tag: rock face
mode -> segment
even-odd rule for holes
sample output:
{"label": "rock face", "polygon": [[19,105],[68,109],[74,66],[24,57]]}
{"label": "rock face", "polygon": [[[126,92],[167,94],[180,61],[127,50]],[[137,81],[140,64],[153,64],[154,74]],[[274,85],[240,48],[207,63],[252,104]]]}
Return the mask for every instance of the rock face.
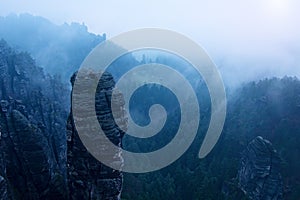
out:
{"label": "rock face", "polygon": [[[91,155],[83,145],[79,137],[74,124],[72,112],[69,114],[68,121],[66,109],[70,103],[67,96],[69,92],[61,83],[58,77],[45,76],[41,68],[37,67],[31,57],[26,53],[17,53],[7,46],[6,42],[2,40],[0,44],[0,199],[26,199],[30,200],[41,199],[120,199],[123,178],[121,172],[110,168],[103,165]],[[112,76],[105,72],[99,82],[96,94],[96,105],[91,105],[91,109],[96,109],[97,118],[106,135],[113,143],[121,148],[121,142],[127,123],[124,108],[123,96],[117,92],[115,96],[111,96],[115,84]],[[102,151],[102,153],[114,158],[113,163],[117,163],[121,167],[123,162],[119,149],[118,152],[110,152]],[[115,119],[113,118],[111,104],[114,109]],[[75,74],[70,81],[74,84]],[[66,131],[66,120],[67,122],[67,134]],[[105,150],[105,145],[101,148]]]}
{"label": "rock face", "polygon": [[279,200],[283,199],[283,185],[281,176],[280,171],[280,166],[281,160],[270,142],[266,140],[259,136],[252,141],[248,146],[246,150],[242,153],[241,166],[238,172],[237,180],[238,182],[238,186],[246,195],[249,199],[256,200]]}
{"label": "rock face", "polygon": [[[68,161],[68,175],[69,197],[71,199],[116,199],[120,199],[120,193],[121,195],[123,177],[121,172],[117,170],[114,170],[102,164],[89,153],[83,145],[76,130],[73,118],[72,111],[69,116],[67,125]],[[127,126],[126,118],[126,114],[123,107],[124,103],[123,96],[119,93],[112,99],[112,91],[115,84],[112,76],[108,73],[104,73],[98,84],[97,91],[95,97],[96,105],[91,109],[96,108],[96,112],[99,123],[107,137],[117,146],[121,147],[122,143],[122,139],[124,132],[116,125],[116,121],[118,121],[118,125],[125,127]],[[101,152],[108,155],[105,156],[112,156],[115,162],[122,166],[122,160],[120,152],[111,152],[103,150]],[[113,111],[116,118],[113,118],[111,105],[114,105],[113,108],[118,109]],[[76,75],[75,73],[71,79],[72,85],[74,84]],[[106,149],[105,145],[100,147],[100,149]],[[92,74],[87,74],[87,77],[92,76]],[[83,92],[77,95],[82,95]]]}
{"label": "rock face", "polygon": [[[67,122],[67,135],[65,130],[67,115],[65,109],[69,104],[67,96],[68,92],[57,77],[45,76],[41,68],[37,67],[29,55],[25,53],[17,53],[7,46],[6,42],[2,40],[0,44],[0,162],[0,199],[120,199],[123,178],[121,172],[110,168],[103,165],[91,155],[83,145],[77,133],[71,112]],[[120,93],[112,97],[112,91],[115,84],[113,78],[110,74],[104,73],[102,78],[99,82],[96,95],[96,105],[94,105],[99,123],[107,136],[115,145],[121,146],[121,142],[124,132],[116,125],[115,120],[120,126],[127,127],[123,97]],[[113,152],[114,162],[122,164],[122,159],[119,152]],[[110,104],[114,105],[114,111],[117,115],[114,121]],[[70,81],[74,84],[75,74]]]}
{"label": "rock face", "polygon": [[25,53],[16,53],[2,40],[0,43],[0,136],[1,144],[0,165],[0,183],[1,199],[66,199],[67,195],[66,191],[67,187],[66,180],[66,138],[64,129],[65,123],[66,113],[63,108],[65,106],[63,97],[64,91],[63,86],[59,84],[59,81],[53,77],[45,76],[41,68],[37,67],[29,55]]}

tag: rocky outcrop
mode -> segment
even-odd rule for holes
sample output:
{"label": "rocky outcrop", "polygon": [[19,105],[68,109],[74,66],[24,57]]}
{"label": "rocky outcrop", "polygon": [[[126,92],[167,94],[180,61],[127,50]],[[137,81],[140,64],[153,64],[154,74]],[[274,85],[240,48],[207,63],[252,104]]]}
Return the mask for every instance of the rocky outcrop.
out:
{"label": "rocky outcrop", "polygon": [[239,170],[237,178],[238,186],[246,195],[249,199],[254,200],[279,200],[283,199],[283,185],[281,176],[280,171],[280,166],[281,160],[270,142],[266,140],[259,136],[252,141],[250,143],[247,148],[242,154],[241,165]]}
{"label": "rocky outcrop", "polygon": [[[121,172],[117,170],[114,170],[102,164],[90,154],[82,143],[76,130],[73,118],[72,111],[71,112],[68,119],[67,129],[68,157],[68,177],[69,195],[70,199],[103,199],[107,200],[120,199],[120,193],[121,195],[123,177]],[[118,125],[123,126],[122,129],[126,127],[126,114],[124,110],[124,101],[123,96],[119,93],[112,98],[112,91],[115,85],[113,78],[110,74],[104,73],[100,79],[95,97],[96,103],[95,107],[98,120],[104,132],[111,142],[120,147],[122,144],[122,139],[124,132],[117,126],[115,121],[118,121]],[[122,166],[122,159],[119,152],[102,151],[101,153],[108,154],[104,156],[112,156],[115,162]],[[71,79],[72,85],[73,85],[76,77],[75,73]],[[112,107],[118,110],[113,110],[114,114],[117,113],[114,120],[112,113]],[[100,147],[102,149],[106,149],[105,145]],[[87,77],[94,76],[91,74],[87,74]],[[78,95],[83,95],[84,91]]]}
{"label": "rocky outcrop", "polygon": [[19,111],[14,109],[8,113],[4,113],[2,108],[1,128],[2,126],[2,143],[5,156],[5,168],[6,166],[5,174],[10,186],[10,191],[13,199],[63,199],[66,197],[63,188],[65,188],[63,175],[55,158],[53,148],[42,130],[31,124],[25,116]]}
{"label": "rocky outcrop", "polygon": [[0,171],[0,181],[1,199],[67,199],[66,168],[66,139],[64,130],[66,114],[64,110],[64,88],[57,79],[49,76],[45,76],[41,68],[36,66],[34,60],[26,53],[19,53],[15,52],[2,40],[0,44],[0,136],[1,142],[0,146],[1,150],[0,159],[1,164]]}
{"label": "rocky outcrop", "polygon": [[[75,127],[72,113],[68,116],[67,125],[67,135],[65,130],[67,115],[65,109],[71,103],[67,101],[68,92],[57,77],[46,76],[41,68],[37,67],[31,57],[26,53],[16,53],[2,40],[0,44],[0,199],[57,199],[120,199],[123,178],[121,172],[105,166],[93,157],[82,144]],[[92,105],[92,109],[96,108],[96,112],[99,123],[107,136],[113,143],[121,148],[124,129],[127,125],[125,113],[123,96],[118,92],[112,97],[112,91],[115,85],[113,77],[105,72],[99,82],[96,94],[96,105]],[[113,162],[122,166],[122,158],[119,152],[109,152],[103,151],[103,153],[114,157]],[[112,111],[116,115],[116,119],[113,118]],[[71,79],[73,84],[76,76]],[[122,127],[117,126],[116,122]]]}

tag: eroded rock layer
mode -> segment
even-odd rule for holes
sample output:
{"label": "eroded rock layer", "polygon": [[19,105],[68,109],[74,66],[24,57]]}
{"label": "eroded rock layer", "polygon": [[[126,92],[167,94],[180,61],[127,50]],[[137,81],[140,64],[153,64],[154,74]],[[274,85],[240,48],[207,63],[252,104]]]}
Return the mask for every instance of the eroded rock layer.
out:
{"label": "eroded rock layer", "polygon": [[[67,129],[68,151],[68,177],[69,195],[70,199],[120,199],[123,178],[121,172],[110,168],[102,164],[90,154],[82,143],[76,130],[72,113],[72,110],[68,119]],[[100,79],[95,98],[96,105],[89,105],[84,101],[82,105],[90,106],[91,109],[96,109],[96,113],[99,124],[106,135],[114,145],[121,147],[122,143],[122,139],[124,132],[120,129],[118,125],[126,127],[126,118],[124,108],[124,103],[123,96],[117,92],[116,95],[112,96],[112,92],[115,85],[113,78],[110,74],[104,73],[101,79]],[[98,145],[99,152],[104,156],[111,157],[112,161],[121,167],[122,165],[122,158],[120,154],[120,150],[113,152],[109,149],[107,149],[107,145],[100,142],[98,143],[96,137],[94,145]],[[71,80],[73,86],[77,74],[75,73]],[[83,90],[73,95],[85,95]],[[82,88],[89,88],[88,81],[87,79],[86,86]],[[94,77],[90,72],[86,77]],[[89,123],[87,128],[93,129]],[[93,117],[87,115],[86,118]],[[88,108],[81,108],[84,109],[90,109]],[[118,126],[116,123],[117,120]]]}

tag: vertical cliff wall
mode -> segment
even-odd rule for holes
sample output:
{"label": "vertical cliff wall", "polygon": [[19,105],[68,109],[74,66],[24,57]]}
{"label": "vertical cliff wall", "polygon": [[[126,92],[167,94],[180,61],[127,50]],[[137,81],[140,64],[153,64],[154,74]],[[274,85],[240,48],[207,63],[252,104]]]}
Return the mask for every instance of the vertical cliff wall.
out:
{"label": "vertical cliff wall", "polygon": [[[69,195],[70,199],[120,199],[123,177],[121,172],[110,168],[102,164],[91,155],[83,145],[76,130],[76,127],[74,123],[72,112],[71,112],[68,119],[67,130],[68,152],[68,177]],[[95,107],[98,121],[107,137],[116,145],[121,147],[122,143],[122,139],[124,132],[116,125],[115,120],[125,127],[126,127],[126,114],[124,110],[124,103],[123,96],[119,93],[112,99],[112,91],[115,85],[113,78],[110,74],[104,73],[99,83],[95,97],[96,103]],[[115,161],[121,164],[122,160],[120,152],[114,152],[114,155],[108,155],[113,152],[100,152],[109,156],[113,156]],[[114,113],[117,113],[116,119],[113,118],[112,111],[112,107],[115,108]],[[72,85],[73,85],[76,77],[75,73],[71,79]],[[101,149],[105,149],[105,147],[101,147]]]}
{"label": "vertical cliff wall", "polygon": [[64,110],[66,103],[64,100],[65,88],[57,78],[47,76],[43,73],[42,69],[36,66],[34,60],[26,53],[17,53],[7,46],[6,41],[0,40],[0,118],[1,152],[0,183],[2,199],[64,199],[68,196],[66,192],[67,187],[66,180],[66,147],[65,130],[64,130],[66,114]]}

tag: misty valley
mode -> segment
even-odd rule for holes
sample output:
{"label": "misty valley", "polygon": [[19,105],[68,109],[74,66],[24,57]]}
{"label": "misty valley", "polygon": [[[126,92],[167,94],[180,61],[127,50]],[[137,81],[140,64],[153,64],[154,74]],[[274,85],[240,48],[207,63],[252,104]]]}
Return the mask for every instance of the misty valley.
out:
{"label": "misty valley", "polygon": [[[121,92],[114,92],[118,82],[125,73],[140,65],[152,66],[156,63],[170,66],[188,80],[199,102],[200,118],[198,131],[191,145],[180,158],[166,167],[155,171],[144,173],[130,173],[114,169],[100,162],[83,143],[77,129],[75,122],[88,121],[85,125],[93,131],[93,123],[89,124],[90,115],[77,119],[72,102],[77,95],[84,95],[86,91],[76,92],[75,87],[81,65],[92,50],[98,45],[107,40],[105,33],[98,35],[89,32],[85,25],[77,23],[57,25],[44,18],[28,14],[10,15],[0,18],[0,199],[7,200],[63,199],[152,200],[168,199],[189,200],[203,199],[208,200],[297,200],[300,196],[300,81],[298,76],[268,76],[249,81],[237,82],[233,81],[241,74],[233,74],[224,81],[227,101],[227,109],[226,118],[221,136],[211,152],[204,158],[199,159],[199,151],[210,125],[212,114],[212,102],[210,92],[204,77],[195,70],[187,60],[170,52],[154,49],[138,50],[124,54],[111,63],[96,84],[94,106],[82,101],[82,113],[86,106],[95,111],[95,116],[109,141],[120,148],[137,154],[157,151],[173,141],[183,119],[181,112],[182,104],[170,89],[156,83],[147,83],[134,91],[127,105]],[[156,135],[146,138],[139,138],[126,133],[129,115],[136,124],[142,127],[148,126],[154,116],[165,123]],[[112,163],[122,166],[124,161],[119,150],[112,152],[107,150],[105,144],[99,146],[102,156],[113,157]],[[149,114],[152,106],[159,104],[164,108],[164,114],[158,112],[153,116]],[[86,83],[98,75],[87,71]],[[150,74],[140,74],[135,77],[143,82]],[[184,87],[170,76],[169,78],[177,88]],[[115,45],[116,51],[123,51],[122,47]],[[180,148],[180,143],[173,151]],[[188,93],[184,98],[189,99]]]}

